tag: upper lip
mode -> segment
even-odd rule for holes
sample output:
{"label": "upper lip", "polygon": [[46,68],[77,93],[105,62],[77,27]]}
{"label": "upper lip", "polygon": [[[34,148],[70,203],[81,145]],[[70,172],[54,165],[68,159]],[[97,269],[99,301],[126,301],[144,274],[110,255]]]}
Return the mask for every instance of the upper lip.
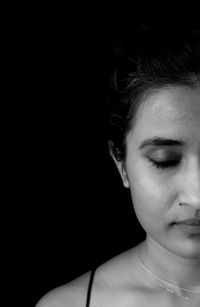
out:
{"label": "upper lip", "polygon": [[192,218],[194,219],[188,219],[176,222],[178,223],[176,224],[183,224],[187,225],[196,226],[200,225],[200,219],[196,219]]}

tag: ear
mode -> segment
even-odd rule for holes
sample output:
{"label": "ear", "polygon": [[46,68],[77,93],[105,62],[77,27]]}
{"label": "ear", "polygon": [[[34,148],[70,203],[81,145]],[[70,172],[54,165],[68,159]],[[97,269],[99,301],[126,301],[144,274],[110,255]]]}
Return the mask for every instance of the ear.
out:
{"label": "ear", "polygon": [[124,187],[128,188],[130,187],[127,173],[126,168],[123,161],[120,161],[116,160],[115,156],[114,156],[112,148],[113,148],[113,146],[112,142],[109,142],[109,151],[111,156],[114,161],[115,164],[119,172],[122,179],[122,180]]}

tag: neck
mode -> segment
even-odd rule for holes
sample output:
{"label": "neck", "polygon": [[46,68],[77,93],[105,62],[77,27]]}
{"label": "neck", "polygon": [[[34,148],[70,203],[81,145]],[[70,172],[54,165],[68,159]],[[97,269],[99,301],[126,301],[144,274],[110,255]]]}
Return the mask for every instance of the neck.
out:
{"label": "neck", "polygon": [[143,243],[141,253],[141,257],[144,263],[150,270],[161,278],[172,284],[177,287],[191,290],[200,292],[200,258],[192,259],[188,258],[184,258],[173,253],[152,239],[148,237]]}

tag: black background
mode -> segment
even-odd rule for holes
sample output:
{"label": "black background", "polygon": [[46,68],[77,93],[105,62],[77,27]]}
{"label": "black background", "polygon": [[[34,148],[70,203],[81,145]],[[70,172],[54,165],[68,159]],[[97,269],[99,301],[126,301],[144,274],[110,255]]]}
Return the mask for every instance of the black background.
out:
{"label": "black background", "polygon": [[74,16],[69,19],[60,13],[44,11],[40,17],[35,18],[27,32],[27,37],[23,57],[27,59],[24,78],[26,87],[23,93],[23,101],[21,108],[21,130],[19,141],[23,147],[22,158],[24,169],[21,173],[23,184],[20,189],[22,200],[17,212],[21,209],[20,228],[20,241],[23,251],[19,256],[27,275],[31,300],[34,305],[49,290],[68,282],[107,260],[140,242],[141,229],[135,217],[129,191],[124,188],[117,170],[108,152],[105,123],[106,119],[106,104],[109,75],[112,57],[112,45],[121,34],[122,28],[112,18],[93,14]]}
{"label": "black background", "polygon": [[11,259],[10,261],[17,272],[12,279],[21,289],[18,293],[21,304],[28,301],[34,306],[41,297],[52,289],[70,281],[125,250],[134,246],[144,238],[144,233],[136,219],[130,197],[129,190],[124,188],[117,170],[108,152],[106,133],[106,104],[109,75],[112,64],[112,46],[115,41],[121,38],[127,29],[134,28],[140,18],[153,18],[158,15],[154,8],[145,11],[137,5],[129,12],[122,7],[112,8],[78,4],[75,8],[60,7],[49,4],[45,6],[23,7],[23,13],[16,17],[17,28],[14,24],[10,29],[13,36],[11,55],[13,62],[13,79],[16,84],[13,88],[14,100],[12,111],[14,122],[12,129],[13,147],[12,161],[13,165],[12,179],[14,187],[12,191],[13,201],[8,211],[11,238],[8,242]]}

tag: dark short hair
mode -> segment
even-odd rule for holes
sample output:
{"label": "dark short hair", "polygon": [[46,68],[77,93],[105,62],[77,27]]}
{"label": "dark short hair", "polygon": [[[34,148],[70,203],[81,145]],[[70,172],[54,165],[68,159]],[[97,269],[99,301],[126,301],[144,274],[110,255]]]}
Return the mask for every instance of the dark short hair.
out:
{"label": "dark short hair", "polygon": [[141,105],[142,97],[156,89],[162,88],[166,86],[188,86],[192,87],[199,84],[200,76],[200,28],[186,25],[177,27],[152,24],[143,22],[133,32],[118,42],[118,46],[113,48],[114,52],[113,56],[114,62],[114,68],[111,75],[110,85],[108,99],[109,112],[108,125],[108,134],[109,148],[117,161],[124,161],[126,157],[126,134],[133,128],[138,108]]}

